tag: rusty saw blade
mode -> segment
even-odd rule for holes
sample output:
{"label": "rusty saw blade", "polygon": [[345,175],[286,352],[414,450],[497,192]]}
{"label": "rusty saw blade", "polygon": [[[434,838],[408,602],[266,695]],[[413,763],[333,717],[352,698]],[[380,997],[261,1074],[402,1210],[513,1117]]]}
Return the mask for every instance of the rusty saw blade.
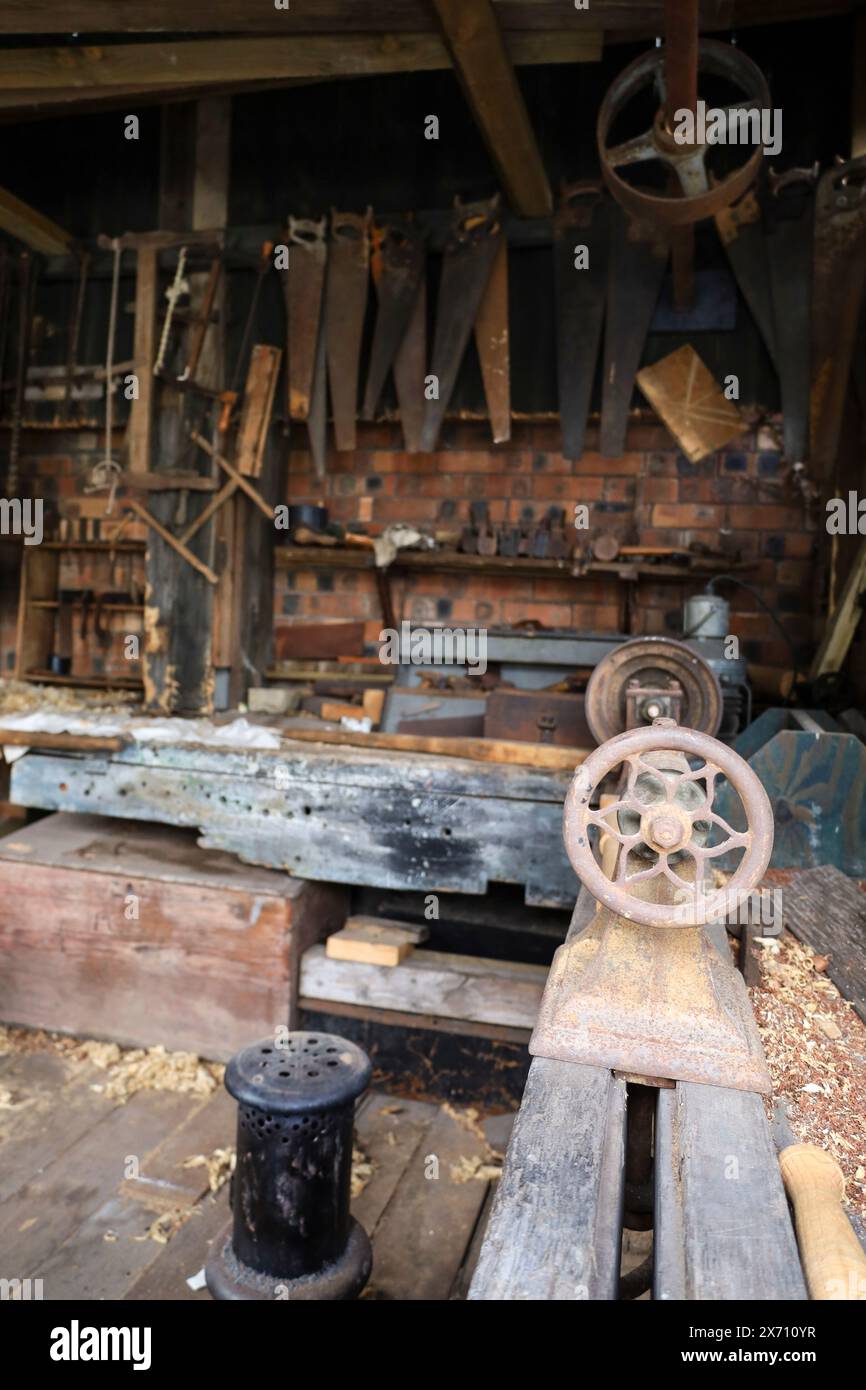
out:
{"label": "rusty saw blade", "polygon": [[815,175],[809,170],[791,170],[780,176],[771,173],[763,202],[770,284],[774,317],[774,332],[783,418],[783,446],[785,457],[792,462],[801,462],[806,458],[809,446],[809,399],[811,344],[811,311]]}
{"label": "rusty saw blade", "polygon": [[[316,476],[321,480],[325,475],[327,440],[327,412],[328,378],[326,354],[326,327],[323,314],[320,319],[315,351],[307,426],[310,450]],[[326,275],[326,286],[330,275],[329,271]]]}
{"label": "rusty saw blade", "polygon": [[508,275],[508,251],[505,239],[501,238],[494,258],[492,270],[480,304],[475,324],[475,341],[480,362],[485,395],[494,443],[507,442],[511,436],[510,367]]}
{"label": "rusty saw blade", "polygon": [[435,449],[461,364],[491,272],[502,234],[500,210],[500,197],[497,193],[492,199],[456,206],[445,248],[437,307],[431,372],[438,381],[438,397],[427,401],[421,438],[422,450],[429,453]]}
{"label": "rusty saw blade", "polygon": [[427,300],[426,270],[421,279],[409,324],[394,359],[393,372],[405,447],[408,453],[416,453],[421,451],[421,433],[424,416],[424,386],[427,358]]}
{"label": "rusty saw blade", "polygon": [[714,219],[718,233],[738,286],[746,302],[774,365],[777,360],[772,296],[770,288],[770,266],[760,204],[755,190],[751,189],[737,202],[717,212]]}
{"label": "rusty saw blade", "polygon": [[632,219],[617,206],[612,212],[612,229],[607,298],[607,314],[605,330],[601,424],[599,448],[603,456],[616,459],[624,453],[629,409],[642,352],[661,286],[670,250],[670,234],[661,227]]}
{"label": "rusty saw blade", "polygon": [[610,233],[610,201],[603,193],[601,184],[593,181],[581,181],[563,186],[560,204],[554,219],[554,266],[557,321],[557,373],[563,456],[570,460],[579,459],[583,451],[585,430],[595,375],[606,298]]}
{"label": "rusty saw blade", "polygon": [[811,408],[811,436],[812,458],[818,476],[828,478],[835,460],[866,275],[866,155],[827,171],[819,182],[816,197],[812,326],[813,342]]}
{"label": "rusty saw blade", "polygon": [[329,380],[337,450],[353,450],[356,445],[356,419],[360,354],[368,291],[369,269],[369,234],[371,211],[361,215],[332,210],[329,264],[325,303],[326,349]]}
{"label": "rusty saw blade", "polygon": [[286,237],[289,250],[289,269],[281,273],[288,324],[288,368],[287,372],[288,410],[290,419],[307,420],[309,415],[327,260],[326,219],[317,220],[299,219],[289,215]]}
{"label": "rusty saw blade", "polygon": [[425,270],[424,236],[411,217],[394,217],[373,223],[371,268],[378,301],[378,307],[361,418],[365,420],[373,420],[385,381],[409,326]]}

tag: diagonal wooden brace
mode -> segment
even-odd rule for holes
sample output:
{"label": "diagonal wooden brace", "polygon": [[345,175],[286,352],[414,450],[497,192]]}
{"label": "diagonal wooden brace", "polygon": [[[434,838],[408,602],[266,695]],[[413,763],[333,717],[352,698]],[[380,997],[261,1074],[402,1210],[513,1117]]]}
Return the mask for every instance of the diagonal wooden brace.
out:
{"label": "diagonal wooden brace", "polygon": [[208,566],[191,552],[187,548],[183,541],[177,538],[154,517],[143,505],[133,498],[129,498],[124,503],[125,507],[133,511],[136,516],[156,532],[163,540],[180,554],[184,560],[199,572],[211,583],[215,585],[219,582],[218,577]]}

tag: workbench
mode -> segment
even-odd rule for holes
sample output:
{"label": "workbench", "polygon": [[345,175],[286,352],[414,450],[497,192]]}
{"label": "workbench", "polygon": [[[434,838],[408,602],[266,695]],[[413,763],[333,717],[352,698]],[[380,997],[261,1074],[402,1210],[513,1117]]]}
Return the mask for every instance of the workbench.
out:
{"label": "workbench", "polygon": [[484,894],[489,881],[522,884],[528,905],[571,908],[578,886],[562,845],[562,807],[572,772],[376,748],[346,747],[285,740],[278,751],[241,752],[195,745],[130,743],[118,749],[29,751],[13,763],[10,796],[19,805],[47,811],[86,812],[198,828],[201,847],[232,852],[245,862],[286,871],[299,878],[380,888]]}

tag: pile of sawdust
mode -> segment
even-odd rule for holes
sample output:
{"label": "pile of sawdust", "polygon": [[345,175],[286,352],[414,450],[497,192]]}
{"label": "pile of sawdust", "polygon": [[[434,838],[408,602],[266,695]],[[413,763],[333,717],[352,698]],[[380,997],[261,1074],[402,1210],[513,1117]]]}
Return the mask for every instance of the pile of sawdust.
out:
{"label": "pile of sawdust", "polygon": [[161,1045],[145,1049],[121,1047],[114,1043],[52,1034],[44,1031],[0,1026],[0,1055],[18,1052],[53,1051],[73,1062],[88,1063],[107,1072],[107,1083],[94,1086],[108,1098],[124,1103],[139,1090],[170,1091],[207,1097],[222,1084],[225,1068],[220,1064],[202,1060],[192,1053],[169,1052]]}
{"label": "pile of sawdust", "polygon": [[141,698],[136,692],[117,690],[96,690],[64,686],[42,685],[11,679],[0,679],[0,714],[9,715],[37,710],[78,711],[97,708],[106,713],[126,713],[130,704],[139,703]]}
{"label": "pile of sawdust", "polygon": [[785,930],[779,938],[760,939],[762,982],[750,991],[776,1096],[783,1099],[791,1128],[798,1140],[824,1148],[837,1160],[845,1176],[847,1204],[866,1218],[866,1026],[824,972],[828,961]]}

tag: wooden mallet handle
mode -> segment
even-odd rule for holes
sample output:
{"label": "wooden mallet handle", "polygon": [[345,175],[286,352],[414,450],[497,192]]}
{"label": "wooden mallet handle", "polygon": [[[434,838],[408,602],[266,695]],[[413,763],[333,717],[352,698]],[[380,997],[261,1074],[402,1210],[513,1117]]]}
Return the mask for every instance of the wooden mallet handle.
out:
{"label": "wooden mallet handle", "polygon": [[784,1185],[794,1208],[797,1239],[811,1299],[841,1301],[866,1300],[866,1256],[841,1204],[845,1190],[844,1176],[837,1162],[822,1149],[812,1145],[796,1144],[781,1150],[779,1159]]}

